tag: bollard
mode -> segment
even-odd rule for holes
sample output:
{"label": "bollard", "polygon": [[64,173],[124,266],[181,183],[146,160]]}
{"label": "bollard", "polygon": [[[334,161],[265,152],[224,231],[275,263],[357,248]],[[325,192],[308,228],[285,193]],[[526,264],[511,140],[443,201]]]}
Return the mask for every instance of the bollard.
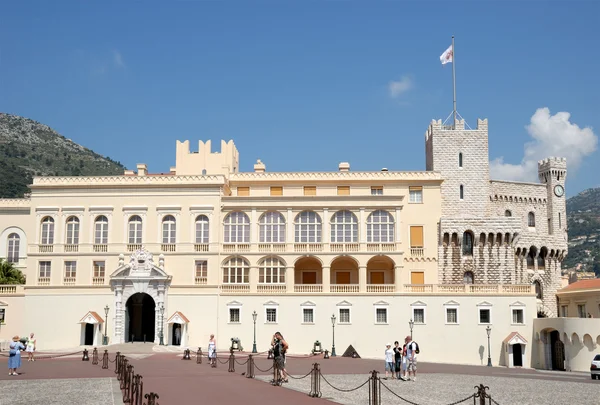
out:
{"label": "bollard", "polygon": [[271,348],[268,352],[268,356],[267,359],[272,359],[274,358],[273,351]]}
{"label": "bollard", "polygon": [[324,357],[322,358],[327,359],[329,359],[330,358],[328,350],[325,350],[324,353]]}
{"label": "bollard", "polygon": [[369,405],[381,405],[381,390],[380,383],[381,385],[380,379],[376,370],[373,370],[369,379]]}
{"label": "bollard", "polygon": [[115,362],[115,374],[118,374],[119,367],[120,361],[120,352],[118,352],[116,353]]}
{"label": "bollard", "polygon": [[130,401],[131,391],[131,387],[134,374],[133,371],[133,366],[129,363],[125,372],[124,379],[123,400],[124,403],[129,403]]}
{"label": "bollard", "polygon": [[121,362],[120,372],[118,378],[120,382],[120,389],[123,390],[125,389],[125,377],[128,364],[128,359],[124,358],[123,358]]}
{"label": "bollard", "polygon": [[130,392],[129,403],[133,405],[142,405],[143,391],[143,384],[141,375],[138,374],[133,376],[132,384],[131,385]]}
{"label": "bollard", "polygon": [[489,403],[491,404],[492,400],[491,401],[491,396],[486,392],[489,388],[488,386],[484,386],[483,384],[478,385],[480,386],[475,386],[476,392],[473,397],[474,401],[474,404],[476,405],[476,399],[479,398],[479,401],[478,401],[480,405],[485,405],[486,401],[487,397],[488,398],[490,399]]}
{"label": "bollard", "polygon": [[92,363],[93,365],[97,365],[99,363],[98,356],[98,352],[97,348],[94,348],[93,350]]}
{"label": "bollard", "polygon": [[212,368],[216,368],[217,367],[218,359],[218,355],[215,351],[214,356],[211,360],[211,366]]}
{"label": "bollard", "polygon": [[246,378],[254,378],[254,359],[252,355],[249,355],[248,358],[247,365]]}
{"label": "bollard", "polygon": [[102,369],[108,369],[109,367],[109,359],[108,350],[105,349],[105,351],[103,355],[103,360]]}
{"label": "bollard", "polygon": [[190,355],[190,350],[185,348],[184,353],[182,360],[191,360]]}
{"label": "bollard", "polygon": [[316,398],[320,398],[322,394],[320,388],[320,367],[318,363],[314,363],[313,365],[313,369],[311,371],[311,390],[309,394],[310,397]]}
{"label": "bollard", "polygon": [[231,351],[229,358],[228,372],[235,372],[235,356],[233,353],[233,351]]}
{"label": "bollard", "polygon": [[201,347],[199,347],[197,353],[197,358],[196,360],[197,364],[202,364],[202,355],[203,355]]}
{"label": "bollard", "polygon": [[155,401],[160,398],[159,397],[156,393],[152,392],[148,393],[150,394],[145,394],[144,397],[145,398],[149,400],[146,403],[146,405],[159,405],[159,403]]}
{"label": "bollard", "polygon": [[271,380],[272,385],[279,386],[281,385],[281,382],[279,369],[277,361],[274,358],[273,361],[273,377],[272,382]]}
{"label": "bollard", "polygon": [[88,353],[87,349],[84,349],[83,354],[82,362],[83,361],[89,361]]}

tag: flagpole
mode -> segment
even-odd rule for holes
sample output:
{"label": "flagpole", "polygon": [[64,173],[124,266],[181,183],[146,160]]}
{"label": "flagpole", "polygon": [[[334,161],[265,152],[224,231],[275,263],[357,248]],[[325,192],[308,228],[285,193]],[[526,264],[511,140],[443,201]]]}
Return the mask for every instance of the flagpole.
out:
{"label": "flagpole", "polygon": [[456,87],[455,70],[456,58],[454,36],[452,36],[452,67],[453,89],[453,128],[456,129],[457,116]]}

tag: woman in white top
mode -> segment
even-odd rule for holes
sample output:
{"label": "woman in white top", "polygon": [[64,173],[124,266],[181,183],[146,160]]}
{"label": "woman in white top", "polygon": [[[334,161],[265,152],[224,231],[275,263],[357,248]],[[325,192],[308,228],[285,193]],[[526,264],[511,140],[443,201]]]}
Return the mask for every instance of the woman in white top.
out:
{"label": "woman in white top", "polygon": [[34,353],[36,344],[36,340],[34,337],[34,333],[31,333],[29,338],[27,339],[26,346],[26,351],[28,354],[28,362],[31,361],[35,361],[34,358]]}
{"label": "woman in white top", "polygon": [[216,366],[216,342],[214,338],[214,334],[210,334],[210,339],[208,345],[208,352],[209,364],[212,366]]}

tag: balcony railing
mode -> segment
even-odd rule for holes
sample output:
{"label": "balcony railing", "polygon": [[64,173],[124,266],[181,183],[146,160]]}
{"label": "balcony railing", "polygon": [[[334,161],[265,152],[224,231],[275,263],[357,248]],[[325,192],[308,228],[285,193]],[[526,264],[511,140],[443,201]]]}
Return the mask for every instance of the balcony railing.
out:
{"label": "balcony railing", "polygon": [[16,294],[17,290],[17,286],[16,285],[14,286],[0,286],[0,295],[5,295]]}
{"label": "balcony railing", "polygon": [[423,257],[424,255],[424,248],[412,248],[411,246],[410,250],[411,256],[414,257]]}
{"label": "balcony railing", "polygon": [[70,286],[75,285],[76,281],[76,277],[64,277],[63,281],[63,285]]}
{"label": "balcony railing", "polygon": [[65,253],[69,253],[78,252],[79,250],[79,245],[77,244],[65,244],[64,247],[64,251]]}
{"label": "balcony railing", "polygon": [[410,293],[425,293],[448,294],[480,294],[500,295],[502,294],[513,295],[535,294],[535,287],[529,284],[523,285],[515,285],[507,284],[503,285],[491,284],[455,284],[405,284],[403,287],[403,292]]}
{"label": "balcony railing", "polygon": [[207,277],[195,277],[195,285],[206,285],[207,283]]}
{"label": "balcony railing", "polygon": [[50,285],[50,277],[40,277],[38,278],[38,282],[37,284],[41,286],[45,286]]}
{"label": "balcony railing", "polygon": [[41,253],[52,253],[53,251],[53,245],[38,245],[38,252]]}
{"label": "balcony railing", "polygon": [[266,294],[279,294],[286,293],[286,285],[284,284],[258,284],[257,287],[257,293]]}
{"label": "balcony railing", "polygon": [[127,251],[130,252],[134,252],[141,249],[142,248],[142,244],[127,244]]}
{"label": "balcony railing", "polygon": [[176,250],[176,245],[174,244],[161,244],[161,251],[164,252],[175,252]]}
{"label": "balcony railing", "polygon": [[224,284],[220,286],[221,290],[221,292],[226,293],[249,293],[250,291],[250,285],[248,284]]}
{"label": "balcony railing", "polygon": [[105,281],[105,279],[102,275],[102,277],[93,277],[92,282],[93,285],[104,285]]}
{"label": "balcony railing", "polygon": [[319,293],[323,292],[323,286],[319,284],[298,284],[294,285],[294,292],[301,293]]}
{"label": "balcony railing", "polygon": [[334,284],[330,285],[330,292],[335,293],[358,293],[359,291],[359,285],[357,284]]}
{"label": "balcony railing", "polygon": [[331,243],[330,248],[331,252],[358,252],[360,249],[360,245],[357,243]]}
{"label": "balcony railing", "polygon": [[295,243],[294,246],[294,252],[310,252],[308,253],[322,252],[323,250],[323,245],[320,243]]}
{"label": "balcony railing", "polygon": [[395,285],[393,284],[368,284],[367,287],[367,292],[370,293],[391,293],[395,292]]}
{"label": "balcony railing", "polygon": [[106,253],[108,250],[108,245],[106,244],[94,244],[93,247],[93,251],[97,253]]}
{"label": "balcony railing", "polygon": [[209,244],[194,244],[194,251],[197,252],[208,252],[209,250]]}
{"label": "balcony railing", "polygon": [[243,243],[245,244],[223,244],[223,252],[228,253],[238,253],[249,252],[250,250],[250,244]]}
{"label": "balcony railing", "polygon": [[370,252],[392,252],[396,251],[396,244],[394,243],[367,243],[367,251]]}
{"label": "balcony railing", "polygon": [[285,243],[259,243],[258,248],[259,252],[268,253],[279,253],[284,252],[286,251],[286,247]]}

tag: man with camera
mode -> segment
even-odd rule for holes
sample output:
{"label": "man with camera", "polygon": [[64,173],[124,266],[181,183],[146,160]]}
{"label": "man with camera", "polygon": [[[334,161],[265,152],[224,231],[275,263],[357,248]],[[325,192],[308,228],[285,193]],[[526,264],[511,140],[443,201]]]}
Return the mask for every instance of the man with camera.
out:
{"label": "man with camera", "polygon": [[285,354],[289,347],[287,343],[283,337],[280,332],[276,332],[273,336],[271,344],[274,358],[274,362],[277,367],[279,371],[279,376],[280,381],[288,383],[288,380],[285,368]]}

